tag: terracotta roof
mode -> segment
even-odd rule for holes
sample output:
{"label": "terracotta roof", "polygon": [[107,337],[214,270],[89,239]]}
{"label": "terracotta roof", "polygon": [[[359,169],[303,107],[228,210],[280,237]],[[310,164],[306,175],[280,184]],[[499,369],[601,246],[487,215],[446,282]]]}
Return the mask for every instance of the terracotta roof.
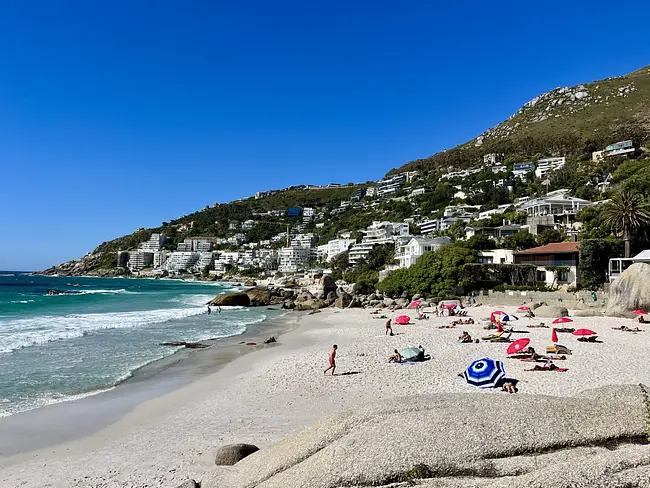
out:
{"label": "terracotta roof", "polygon": [[546,254],[565,253],[569,253],[578,252],[579,248],[579,242],[562,242],[558,243],[550,243],[546,245],[529,249],[518,251],[512,254]]}

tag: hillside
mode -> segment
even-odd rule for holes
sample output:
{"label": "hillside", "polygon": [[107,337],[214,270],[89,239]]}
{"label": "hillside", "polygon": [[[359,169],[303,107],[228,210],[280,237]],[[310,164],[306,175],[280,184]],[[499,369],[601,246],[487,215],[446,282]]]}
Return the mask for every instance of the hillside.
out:
{"label": "hillside", "polygon": [[455,148],[426,158],[413,161],[392,170],[388,174],[417,170],[430,170],[465,169],[482,161],[482,156],[489,153],[504,153],[515,156],[527,156],[538,154],[551,156],[556,155],[579,157],[603,148],[608,144],[631,138],[642,144],[650,139],[650,65],[630,74],[570,87],[557,88],[541,95],[528,102],[511,117],[472,140]]}

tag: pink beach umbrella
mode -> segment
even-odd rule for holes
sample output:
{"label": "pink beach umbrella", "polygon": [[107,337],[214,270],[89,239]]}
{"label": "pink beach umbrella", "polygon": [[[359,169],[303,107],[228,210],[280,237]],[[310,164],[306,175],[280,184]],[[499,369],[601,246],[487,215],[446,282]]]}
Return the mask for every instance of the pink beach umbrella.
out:
{"label": "pink beach umbrella", "polygon": [[557,343],[558,341],[557,331],[554,327],[552,330],[552,341],[553,343]]}
{"label": "pink beach umbrella", "polygon": [[556,319],[551,323],[556,324],[569,323],[573,322],[573,320],[567,317],[561,317]]}
{"label": "pink beach umbrella", "polygon": [[530,339],[526,338],[521,338],[511,343],[508,347],[506,351],[508,355],[517,353],[524,349],[530,343]]}
{"label": "pink beach umbrella", "polygon": [[414,301],[410,303],[409,307],[417,307],[421,305],[421,300],[417,299],[419,300],[414,300]]}
{"label": "pink beach umbrella", "polygon": [[456,308],[457,305],[453,303],[449,304],[445,304],[441,305],[441,308],[444,309],[451,309]]}
{"label": "pink beach umbrella", "polygon": [[589,329],[585,329],[583,328],[577,330],[572,333],[575,336],[587,336],[594,335],[598,334],[594,331]]}
{"label": "pink beach umbrella", "polygon": [[521,311],[530,311],[530,307],[523,305],[525,306],[521,306],[516,310]]}
{"label": "pink beach umbrella", "polygon": [[410,323],[410,317],[405,315],[400,315],[402,316],[398,316],[395,320],[395,323],[402,325],[405,325]]}
{"label": "pink beach umbrella", "polygon": [[649,313],[647,311],[638,309],[639,310],[634,310],[632,313],[636,315],[645,315]]}

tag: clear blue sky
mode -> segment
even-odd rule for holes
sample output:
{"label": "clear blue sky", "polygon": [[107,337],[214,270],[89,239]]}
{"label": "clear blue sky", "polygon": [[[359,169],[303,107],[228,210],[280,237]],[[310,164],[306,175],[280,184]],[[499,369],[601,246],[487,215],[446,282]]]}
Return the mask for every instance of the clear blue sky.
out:
{"label": "clear blue sky", "polygon": [[169,220],[215,202],[224,202],[292,184],[361,181],[380,178],[391,168],[464,142],[511,115],[525,102],[548,89],[623,74],[650,63],[650,38],[640,19],[650,18],[650,2],[486,1],[441,2],[425,1],[218,1],[114,0],[106,2],[50,0],[0,3],[0,163],[2,171],[0,198],[0,269],[39,269],[78,257],[105,240]]}

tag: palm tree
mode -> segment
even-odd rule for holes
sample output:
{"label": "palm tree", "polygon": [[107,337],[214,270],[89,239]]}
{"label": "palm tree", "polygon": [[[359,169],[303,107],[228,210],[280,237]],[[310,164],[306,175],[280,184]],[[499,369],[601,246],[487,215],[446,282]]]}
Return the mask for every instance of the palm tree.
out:
{"label": "palm tree", "polygon": [[630,258],[630,242],[632,233],[646,228],[650,226],[650,205],[640,193],[624,188],[613,195],[609,203],[605,206],[603,216],[608,222],[611,228],[617,233],[622,231],[625,247],[625,257]]}

